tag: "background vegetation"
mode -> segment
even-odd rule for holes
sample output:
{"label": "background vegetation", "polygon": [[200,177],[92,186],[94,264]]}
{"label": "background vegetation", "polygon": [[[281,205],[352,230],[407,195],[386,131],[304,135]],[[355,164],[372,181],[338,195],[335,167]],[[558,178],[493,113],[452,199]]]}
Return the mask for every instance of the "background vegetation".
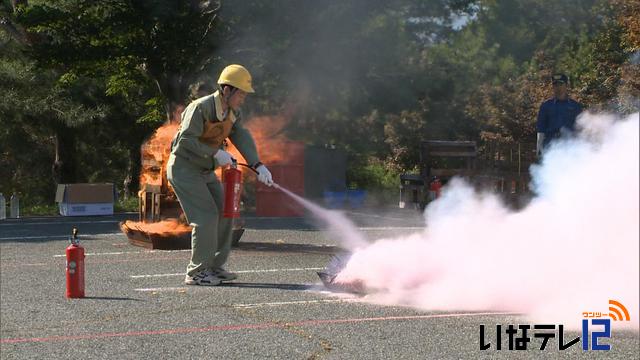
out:
{"label": "background vegetation", "polygon": [[2,0],[0,10],[0,193],[21,192],[23,204],[45,211],[53,202],[56,183],[104,181],[117,183],[123,198],[137,190],[140,144],[188,100],[189,86],[198,81],[214,82],[220,70],[229,63],[242,63],[252,71],[257,92],[247,103],[244,117],[285,114],[290,121],[286,129],[288,137],[314,144],[334,144],[345,149],[350,157],[349,182],[372,190],[394,188],[398,173],[416,168],[419,141],[427,139],[464,140],[500,139],[504,141],[533,142],[536,111],[541,101],[550,96],[549,74],[563,71],[571,77],[572,96],[591,109],[628,113],[638,111],[640,95],[640,3],[632,0],[509,0],[428,0],[273,1],[68,0],[46,1]]}

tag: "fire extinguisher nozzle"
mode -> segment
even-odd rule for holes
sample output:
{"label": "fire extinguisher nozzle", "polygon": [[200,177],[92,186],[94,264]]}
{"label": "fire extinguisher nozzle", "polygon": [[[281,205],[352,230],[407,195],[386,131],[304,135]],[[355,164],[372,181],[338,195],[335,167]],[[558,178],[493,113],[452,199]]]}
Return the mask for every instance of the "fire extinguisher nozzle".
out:
{"label": "fire extinguisher nozzle", "polygon": [[77,244],[79,243],[78,238],[78,230],[75,226],[72,230],[72,231],[71,235],[69,239],[70,243],[78,245]]}

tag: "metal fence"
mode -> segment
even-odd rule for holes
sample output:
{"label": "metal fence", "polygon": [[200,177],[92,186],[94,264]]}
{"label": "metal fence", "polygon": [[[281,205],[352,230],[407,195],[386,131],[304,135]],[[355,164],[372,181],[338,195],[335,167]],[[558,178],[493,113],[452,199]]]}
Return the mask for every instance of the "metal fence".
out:
{"label": "metal fence", "polygon": [[429,201],[427,196],[429,184],[433,177],[437,177],[445,182],[455,176],[465,178],[479,190],[494,192],[501,195],[507,203],[515,207],[523,207],[532,196],[529,185],[530,181],[529,167],[537,161],[534,143],[525,143],[493,140],[480,142],[462,141],[422,141],[420,151],[420,174],[403,174],[400,178],[400,197],[399,206],[404,208],[408,207],[423,208]]}

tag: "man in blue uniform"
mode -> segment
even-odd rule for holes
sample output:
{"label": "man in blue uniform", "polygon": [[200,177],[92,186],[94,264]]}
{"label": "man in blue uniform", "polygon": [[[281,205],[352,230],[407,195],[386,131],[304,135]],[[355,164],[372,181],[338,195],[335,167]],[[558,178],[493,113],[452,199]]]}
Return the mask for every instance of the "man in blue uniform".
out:
{"label": "man in blue uniform", "polygon": [[582,112],[582,105],[569,97],[567,88],[568,82],[568,77],[564,74],[553,74],[552,81],[554,96],[541,104],[537,119],[537,153],[539,156],[552,140],[560,137],[562,133],[573,132],[577,116]]}

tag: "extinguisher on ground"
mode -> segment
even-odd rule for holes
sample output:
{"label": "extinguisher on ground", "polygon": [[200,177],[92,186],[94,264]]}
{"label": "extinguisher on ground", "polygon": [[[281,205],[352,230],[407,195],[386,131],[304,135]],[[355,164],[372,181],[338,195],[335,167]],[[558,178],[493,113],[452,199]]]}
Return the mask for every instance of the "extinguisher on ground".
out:
{"label": "extinguisher on ground", "polygon": [[442,184],[441,180],[437,177],[435,175],[429,185],[429,197],[430,201],[436,200],[436,199],[440,197],[441,194]]}
{"label": "extinguisher on ground", "polygon": [[66,298],[82,298],[85,296],[84,265],[85,252],[83,247],[79,243],[78,236],[78,231],[75,227],[72,232],[72,236],[70,238],[70,244],[66,249]]}
{"label": "extinguisher on ground", "polygon": [[242,172],[237,169],[237,164],[234,160],[231,166],[223,171],[224,193],[224,197],[223,216],[226,218],[236,218],[240,217],[241,186],[242,184]]}

